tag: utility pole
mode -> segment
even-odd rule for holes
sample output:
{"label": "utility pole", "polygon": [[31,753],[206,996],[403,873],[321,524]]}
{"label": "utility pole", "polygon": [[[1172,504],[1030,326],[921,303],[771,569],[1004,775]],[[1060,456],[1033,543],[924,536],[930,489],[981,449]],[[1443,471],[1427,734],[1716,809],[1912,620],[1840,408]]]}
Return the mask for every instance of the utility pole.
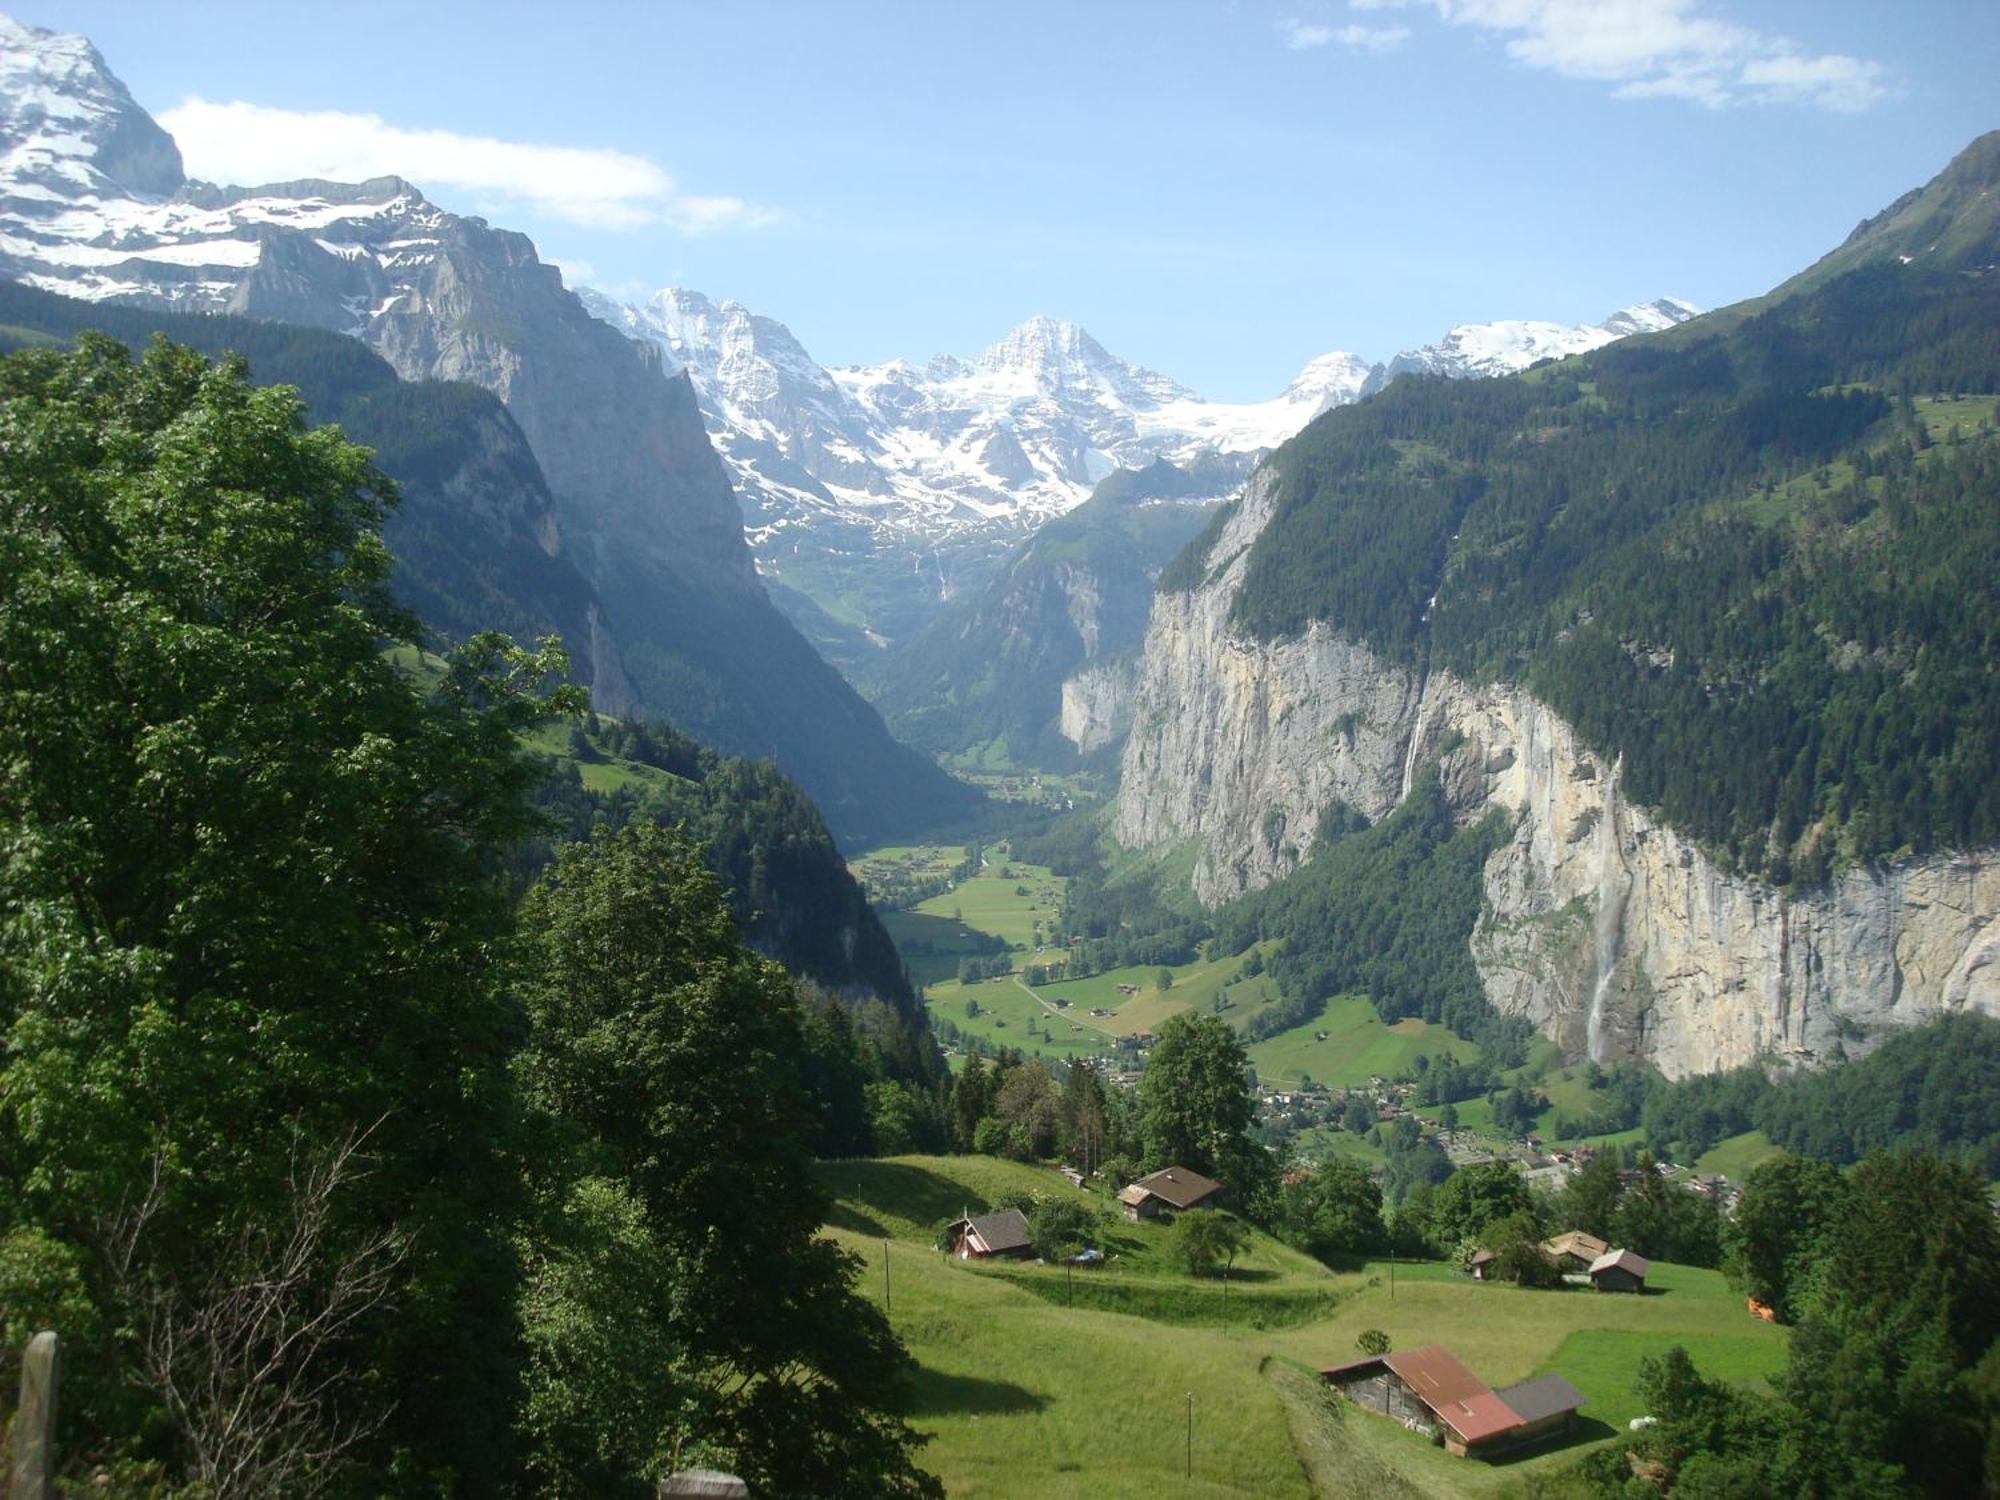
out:
{"label": "utility pole", "polygon": [[882,1242],[884,1257],[885,1318],[889,1315],[891,1308],[891,1294],[889,1252],[889,1239],[885,1236]]}
{"label": "utility pole", "polygon": [[1073,1274],[1074,1268],[1073,1263],[1066,1262],[1065,1268],[1066,1272],[1066,1307],[1073,1309]]}
{"label": "utility pole", "polygon": [[1186,1477],[1191,1480],[1192,1474],[1192,1412],[1193,1394],[1190,1390],[1186,1395],[1187,1411]]}
{"label": "utility pole", "polygon": [[1396,1260],[1392,1254],[1389,1260],[1389,1285],[1391,1300],[1395,1300],[1395,1272]]}

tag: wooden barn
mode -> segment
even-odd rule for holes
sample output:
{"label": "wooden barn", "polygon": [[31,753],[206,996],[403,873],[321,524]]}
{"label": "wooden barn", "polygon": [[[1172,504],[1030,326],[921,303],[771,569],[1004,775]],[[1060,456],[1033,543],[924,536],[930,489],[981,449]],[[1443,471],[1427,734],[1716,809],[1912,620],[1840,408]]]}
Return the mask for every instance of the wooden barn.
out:
{"label": "wooden barn", "polygon": [[1543,1252],[1564,1272],[1587,1273],[1591,1265],[1611,1248],[1606,1241],[1581,1231],[1571,1230],[1542,1243]]}
{"label": "wooden barn", "polygon": [[987,1258],[1025,1258],[1033,1255],[1027,1220],[1019,1209],[1010,1208],[978,1217],[966,1215],[949,1226],[947,1241],[951,1252],[962,1259]]}
{"label": "wooden barn", "polygon": [[1456,1456],[1489,1457],[1544,1440],[1569,1430],[1584,1399],[1561,1375],[1546,1374],[1495,1393],[1439,1344],[1368,1357],[1323,1370],[1322,1377],[1359,1406],[1427,1434]]}
{"label": "wooden barn", "polygon": [[1165,1209],[1180,1211],[1204,1206],[1220,1189],[1220,1184],[1186,1168],[1175,1166],[1153,1173],[1130,1184],[1117,1195],[1126,1219],[1134,1222],[1155,1218]]}
{"label": "wooden barn", "polygon": [[1589,1269],[1590,1279],[1595,1290],[1643,1293],[1650,1262],[1627,1249],[1610,1250],[1593,1262]]}

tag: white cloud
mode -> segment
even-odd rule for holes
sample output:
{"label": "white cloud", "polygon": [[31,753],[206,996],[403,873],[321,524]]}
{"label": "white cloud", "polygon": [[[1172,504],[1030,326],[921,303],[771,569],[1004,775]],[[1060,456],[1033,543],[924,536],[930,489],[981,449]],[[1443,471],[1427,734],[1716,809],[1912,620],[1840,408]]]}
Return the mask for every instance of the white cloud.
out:
{"label": "white cloud", "polygon": [[1355,10],[1372,11],[1418,7],[1434,10],[1445,22],[1504,36],[1507,54],[1525,65],[1570,77],[1613,83],[1617,97],[1679,97],[1714,109],[1743,104],[1801,104],[1843,112],[1862,111],[1890,96],[1885,71],[1878,63],[1842,54],[1812,54],[1791,39],[1714,16],[1699,0],[1349,0]]}
{"label": "white cloud", "polygon": [[1406,42],[1411,34],[1409,27],[1398,25],[1376,27],[1352,24],[1337,27],[1325,24],[1304,22],[1295,18],[1284,18],[1276,25],[1285,46],[1294,51],[1308,50],[1336,43],[1349,49],[1378,55],[1395,50]]}
{"label": "white cloud", "polygon": [[158,116],[180,147],[190,175],[227,184],[249,185],[303,178],[355,181],[396,174],[436,193],[458,192],[517,203],[550,217],[595,228],[621,229],[663,222],[691,235],[731,227],[758,227],[776,221],[777,214],[739,198],[683,195],[670,175],[650,159],[618,150],[523,143],[441,130],[405,129],[371,114],[285,110],[238,101],[216,103],[193,96]]}

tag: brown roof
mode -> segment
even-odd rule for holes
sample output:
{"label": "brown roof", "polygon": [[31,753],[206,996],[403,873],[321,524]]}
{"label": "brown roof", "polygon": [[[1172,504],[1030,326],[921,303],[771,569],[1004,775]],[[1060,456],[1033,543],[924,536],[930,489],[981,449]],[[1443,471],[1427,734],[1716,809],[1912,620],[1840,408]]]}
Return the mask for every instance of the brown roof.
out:
{"label": "brown roof", "polygon": [[1589,1274],[1594,1276],[1605,1270],[1618,1268],[1642,1280],[1649,1274],[1649,1262],[1635,1253],[1624,1249],[1608,1251],[1596,1259],[1589,1268]]}
{"label": "brown roof", "polygon": [[1494,1394],[1517,1414],[1523,1423],[1531,1423],[1563,1412],[1574,1411],[1584,1404],[1584,1397],[1563,1376],[1551,1373],[1502,1389]]}
{"label": "brown roof", "polygon": [[965,1220],[968,1233],[977,1235],[990,1253],[1029,1247],[1031,1243],[1027,1222],[1020,1209],[1010,1208],[990,1214]]}
{"label": "brown roof", "polygon": [[1469,1259],[1469,1266],[1478,1266],[1490,1263],[1495,1259],[1494,1253],[1485,1249],[1477,1249]]}
{"label": "brown roof", "polygon": [[1556,1236],[1542,1244],[1544,1251],[1554,1258],[1567,1254],[1575,1254],[1587,1260],[1593,1260],[1605,1254],[1609,1247],[1606,1241],[1582,1231],[1572,1230]]}
{"label": "brown roof", "polygon": [[1140,1189],[1178,1209],[1191,1207],[1220,1191],[1220,1184],[1186,1168],[1173,1166],[1140,1178],[1126,1190]]}

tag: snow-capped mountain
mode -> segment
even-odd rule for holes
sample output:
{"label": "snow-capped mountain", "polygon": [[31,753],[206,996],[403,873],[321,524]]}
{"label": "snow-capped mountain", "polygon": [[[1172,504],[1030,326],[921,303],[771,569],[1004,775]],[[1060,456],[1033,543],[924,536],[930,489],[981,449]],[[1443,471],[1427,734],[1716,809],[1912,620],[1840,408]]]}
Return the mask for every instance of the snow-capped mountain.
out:
{"label": "snow-capped mountain", "polygon": [[1513,373],[1546,359],[1576,356],[1632,334],[1660,331],[1698,315],[1700,309],[1680,299],[1663,298],[1621,309],[1597,324],[1570,326],[1534,320],[1508,320],[1455,326],[1439,341],[1397,354],[1373,375],[1362,394],[1368,394],[1404,373],[1440,374],[1456,378],[1489,377]]}

